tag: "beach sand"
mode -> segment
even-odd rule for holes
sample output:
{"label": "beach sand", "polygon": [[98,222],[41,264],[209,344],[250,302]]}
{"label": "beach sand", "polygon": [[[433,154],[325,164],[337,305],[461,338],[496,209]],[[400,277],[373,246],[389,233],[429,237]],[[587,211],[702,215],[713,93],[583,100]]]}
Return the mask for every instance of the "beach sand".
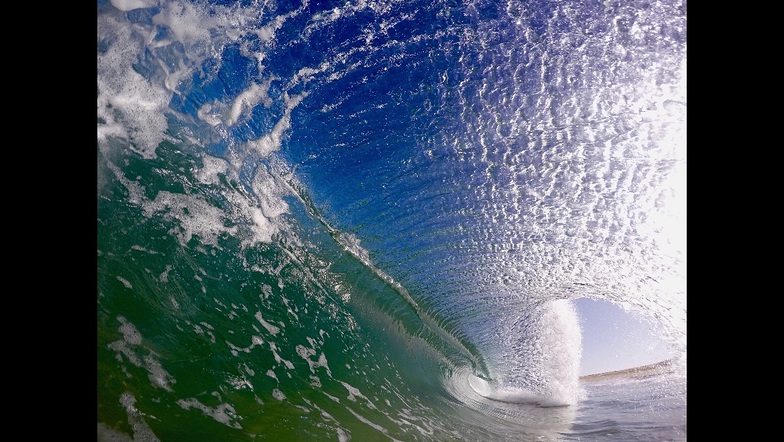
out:
{"label": "beach sand", "polygon": [[640,379],[657,375],[665,371],[672,364],[672,360],[666,360],[657,363],[621,370],[581,376],[579,381],[592,381],[622,378],[638,378]]}

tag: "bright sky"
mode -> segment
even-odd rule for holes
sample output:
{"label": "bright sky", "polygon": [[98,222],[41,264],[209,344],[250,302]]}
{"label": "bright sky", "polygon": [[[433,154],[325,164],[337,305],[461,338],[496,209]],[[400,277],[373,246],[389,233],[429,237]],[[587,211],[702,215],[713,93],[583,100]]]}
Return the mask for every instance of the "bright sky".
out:
{"label": "bright sky", "polygon": [[655,363],[673,357],[672,353],[664,342],[654,335],[647,323],[626,312],[620,307],[608,302],[582,298],[575,301],[576,309],[580,318],[583,340],[581,375],[585,375],[617,370]]}

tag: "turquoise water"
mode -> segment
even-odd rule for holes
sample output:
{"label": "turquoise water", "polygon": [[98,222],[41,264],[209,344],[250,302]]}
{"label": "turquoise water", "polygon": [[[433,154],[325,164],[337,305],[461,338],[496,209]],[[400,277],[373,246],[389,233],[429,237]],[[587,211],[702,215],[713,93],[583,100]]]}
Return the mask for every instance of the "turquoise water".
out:
{"label": "turquoise water", "polygon": [[[686,440],[685,172],[685,4],[674,2],[423,2],[123,1],[98,1],[97,363],[99,440],[297,441]],[[581,334],[574,299],[609,300],[649,320],[678,357],[669,370],[648,378],[580,382]]]}

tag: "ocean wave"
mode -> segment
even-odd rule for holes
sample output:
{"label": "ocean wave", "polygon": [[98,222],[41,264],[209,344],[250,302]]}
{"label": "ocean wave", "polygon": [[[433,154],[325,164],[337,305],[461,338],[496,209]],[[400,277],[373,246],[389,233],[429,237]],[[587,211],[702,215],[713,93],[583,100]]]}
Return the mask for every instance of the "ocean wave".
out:
{"label": "ocean wave", "polygon": [[98,226],[99,436],[113,439],[117,428],[138,438],[169,440],[205,432],[217,440],[243,440],[269,434],[292,439],[501,440],[539,436],[555,440],[567,433],[587,392],[579,377],[581,331],[573,301],[583,297],[606,300],[649,319],[661,337],[685,354],[685,12],[678,2],[564,3],[507,1],[323,2],[102,0],[98,2]]}

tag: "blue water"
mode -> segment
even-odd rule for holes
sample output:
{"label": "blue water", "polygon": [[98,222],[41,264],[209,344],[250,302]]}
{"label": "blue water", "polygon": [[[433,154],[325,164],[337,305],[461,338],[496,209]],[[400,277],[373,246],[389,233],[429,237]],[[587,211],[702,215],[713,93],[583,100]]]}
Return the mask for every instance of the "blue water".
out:
{"label": "blue water", "polygon": [[[427,1],[200,1],[117,0],[97,2],[98,164],[98,440],[556,440],[686,440],[685,144],[686,118],[686,10],[683,2]],[[647,377],[621,376],[598,380],[580,380],[581,332],[574,301],[582,297],[611,302],[646,320],[677,357],[669,367]]]}

